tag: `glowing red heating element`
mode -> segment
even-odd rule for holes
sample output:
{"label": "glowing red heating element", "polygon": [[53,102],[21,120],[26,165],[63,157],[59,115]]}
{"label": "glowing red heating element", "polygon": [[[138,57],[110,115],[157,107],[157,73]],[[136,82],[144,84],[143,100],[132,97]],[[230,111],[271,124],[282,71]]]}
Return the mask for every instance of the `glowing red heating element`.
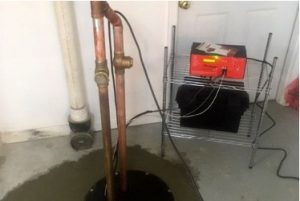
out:
{"label": "glowing red heating element", "polygon": [[[246,65],[246,50],[245,46],[229,45],[215,45],[221,48],[220,51],[209,48],[205,52],[201,46],[202,43],[193,43],[191,51],[190,62],[190,75],[193,76],[218,77],[222,75],[223,70],[226,69],[225,77],[233,79],[243,79],[244,77]],[[226,54],[226,56],[219,54]]]}

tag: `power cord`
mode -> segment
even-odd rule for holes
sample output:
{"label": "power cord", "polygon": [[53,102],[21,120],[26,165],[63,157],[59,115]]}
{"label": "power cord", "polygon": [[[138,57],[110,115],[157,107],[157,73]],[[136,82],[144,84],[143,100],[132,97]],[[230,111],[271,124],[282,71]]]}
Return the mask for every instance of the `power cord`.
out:
{"label": "power cord", "polygon": [[[299,177],[291,176],[287,176],[279,174],[282,167],[282,166],[288,155],[287,151],[283,148],[279,147],[258,147],[257,149],[263,150],[274,151],[280,151],[284,153],[284,154],[281,160],[280,161],[276,171],[276,175],[280,178],[285,179],[289,179],[298,180],[299,182]],[[265,112],[266,116],[271,120],[272,124],[267,128],[260,133],[259,136],[260,137],[262,136],[274,127],[276,126],[276,122],[272,116],[267,112]],[[269,67],[273,68],[273,65],[266,61],[261,60],[252,58],[248,58],[246,59],[251,60],[267,64]],[[261,88],[257,98],[258,99],[261,93],[265,87],[268,80],[267,79]],[[257,101],[256,106],[262,110],[263,110],[263,106],[261,106]]]}
{"label": "power cord", "polygon": [[[211,102],[207,108],[206,108],[202,111],[196,114],[191,114],[200,108],[205,104],[212,94],[214,90],[211,91],[209,95],[197,108],[190,112],[184,115],[180,116],[180,118],[189,118],[193,117],[200,116],[206,112],[211,108],[215,101],[218,95],[221,88],[222,84],[225,74],[225,72],[224,72],[216,93],[216,94]],[[170,117],[175,116],[169,113],[168,112],[167,116],[172,116]]]}
{"label": "power cord", "polygon": [[[140,47],[133,30],[131,26],[131,25],[127,19],[121,12],[117,11],[114,11],[122,17],[128,26],[129,29],[131,33],[137,48],[141,64],[142,64],[143,70],[148,84],[153,98],[159,113],[162,119],[164,118],[164,116],[160,107],[157,99],[152,86],[147,70],[145,66],[142,54]],[[203,201],[203,199],[198,187],[197,183],[192,173],[181,154],[178,149],[171,135],[167,125],[165,123],[164,125],[165,129],[167,132],[167,134],[173,148],[178,156],[182,162],[188,174],[189,175],[195,189],[198,193],[199,201]]]}
{"label": "power cord", "polygon": [[[260,147],[260,145],[257,149],[263,150],[276,151],[280,151],[284,153],[284,154],[281,160],[280,161],[276,171],[276,175],[280,178],[285,179],[290,179],[299,180],[299,177],[292,176],[288,176],[282,175],[281,176],[280,171],[282,167],[282,166],[288,155],[288,153],[284,148],[278,147]],[[267,112],[266,111],[266,115],[272,122],[272,123],[269,127],[262,131],[259,135],[260,137],[262,136],[274,127],[276,126],[276,122],[271,115]],[[258,103],[256,104],[262,111],[262,106]]]}
{"label": "power cord", "polygon": [[280,162],[276,171],[276,175],[280,178],[285,179],[293,179],[299,181],[299,177],[289,176],[282,175],[281,176],[280,171],[284,162],[288,155],[287,151],[285,149],[278,147],[280,148],[274,147],[259,147],[256,149],[265,150],[276,151],[280,151],[284,153],[284,154],[281,160],[280,161]]}

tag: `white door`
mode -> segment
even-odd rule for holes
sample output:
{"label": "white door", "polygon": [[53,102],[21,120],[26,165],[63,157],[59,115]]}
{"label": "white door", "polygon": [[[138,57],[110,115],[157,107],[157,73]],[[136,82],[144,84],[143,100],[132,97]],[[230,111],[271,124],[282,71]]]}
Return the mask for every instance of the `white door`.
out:
{"label": "white door", "polygon": [[[268,33],[272,31],[273,35],[267,61],[271,61],[274,56],[279,56],[274,76],[270,98],[275,98],[286,55],[294,24],[298,10],[298,2],[212,2],[192,1],[189,9],[183,9],[179,8],[178,15],[177,31],[176,54],[183,55],[189,55],[192,42],[200,42],[207,41],[224,44],[242,45],[246,45],[247,52],[247,56],[255,58],[262,59],[267,39]],[[255,64],[249,62],[248,68]],[[251,76],[257,72],[250,72]],[[251,85],[255,85],[253,79]]]}

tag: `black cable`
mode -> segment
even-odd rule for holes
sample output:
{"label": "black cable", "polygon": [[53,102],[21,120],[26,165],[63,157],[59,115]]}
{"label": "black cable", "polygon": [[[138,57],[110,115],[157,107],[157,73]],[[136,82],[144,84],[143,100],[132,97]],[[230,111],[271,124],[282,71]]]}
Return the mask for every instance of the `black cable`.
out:
{"label": "black cable", "polygon": [[[299,180],[299,178],[298,177],[290,176],[285,176],[280,174],[280,171],[284,162],[288,155],[287,151],[283,148],[279,147],[259,147],[256,149],[264,150],[277,151],[281,151],[285,154],[284,155],[279,164],[276,171],[276,175],[280,178],[286,179],[290,179]],[[259,136],[260,137],[262,136],[274,127],[276,126],[276,122],[269,113],[265,112],[265,113],[272,122],[271,126],[270,126],[260,133]],[[257,103],[256,105],[261,109],[262,109],[262,107],[261,105]]]}
{"label": "black cable", "polygon": [[133,121],[134,120],[139,117],[150,113],[158,112],[158,110],[147,110],[145,111],[140,113],[136,115],[129,120],[126,125],[126,128],[130,127],[129,126]]}
{"label": "black cable", "polygon": [[209,81],[209,83],[206,83],[203,88],[200,88],[194,95],[191,99],[188,104],[191,104],[194,100],[205,88],[205,86],[208,86],[214,82],[218,77],[217,77],[213,79],[211,78]]}
{"label": "black cable", "polygon": [[266,61],[257,59],[255,58],[250,58],[248,57],[245,59],[250,60],[251,60],[263,63],[269,65],[272,69],[273,67],[274,66],[270,63]]}
{"label": "black cable", "polygon": [[[266,116],[272,121],[272,125],[260,133],[259,136],[263,136],[264,134],[273,128],[276,124],[276,122],[271,116],[268,112],[265,112]],[[251,60],[267,64],[272,68],[273,68],[273,65],[266,61],[261,60],[253,58],[247,58],[247,60]],[[259,93],[257,95],[256,99],[257,101],[259,97],[261,93],[261,92],[265,87],[268,81],[268,78],[264,83],[262,87],[261,88],[260,90],[259,88]],[[257,103],[256,103],[256,107],[257,105],[262,111],[263,107]]]}
{"label": "black cable", "polygon": [[[163,120],[164,116],[162,112],[155,94],[146,68],[144,62],[140,47],[130,23],[129,22],[125,16],[120,12],[118,11],[114,11],[122,17],[127,24],[129,29],[131,33],[137,48],[141,64],[142,64],[143,70],[147,81],[153,98],[158,110],[160,115]],[[166,124],[162,125],[164,126],[166,130],[170,141],[173,148],[178,156],[182,162],[184,166],[184,167],[188,173],[195,188],[195,189],[198,193],[198,194],[200,201],[203,201],[203,199],[198,187],[198,186],[192,173],[181,154],[180,153],[174,141],[173,140],[167,125]]]}
{"label": "black cable", "polygon": [[[260,137],[263,136],[263,135],[274,127],[276,126],[276,122],[268,112],[265,112],[266,116],[272,121],[272,125],[267,128],[259,134]],[[262,111],[263,107],[258,103],[256,103],[256,107],[257,105]]]}
{"label": "black cable", "polygon": [[[259,147],[256,149],[265,150],[276,151],[280,151],[284,153],[283,158],[281,159],[276,171],[276,175],[280,178],[285,179],[290,179],[299,180],[299,177],[289,176],[282,175],[281,176],[280,171],[284,162],[288,155],[287,151],[283,148],[279,147]],[[276,126],[276,122],[271,115],[267,112],[265,112],[266,116],[272,121],[272,124],[267,128],[259,134],[259,137],[263,136],[266,133],[274,127]],[[259,104],[260,103],[256,103],[256,107],[257,106],[262,110],[263,108],[264,107]],[[265,84],[264,84],[261,90],[263,90],[265,86]],[[260,94],[259,93],[257,98],[258,98]]]}
{"label": "black cable", "polygon": [[112,48],[111,33],[111,24],[108,20],[108,27],[109,43],[110,59],[110,68],[112,76],[113,85],[114,97],[115,103],[115,107],[117,107],[116,98],[116,92],[115,79],[114,72],[113,63]]}
{"label": "black cable", "polygon": [[282,148],[268,147],[259,147],[256,149],[265,150],[276,151],[280,151],[284,153],[283,157],[280,162],[276,171],[276,175],[280,178],[286,179],[290,179],[299,180],[299,177],[289,176],[285,176],[280,174],[280,171],[282,167],[283,163],[287,157],[288,155],[287,151],[286,150]]}
{"label": "black cable", "polygon": [[[115,78],[113,64],[112,48],[111,31],[111,24],[108,20],[108,36],[109,42],[110,60],[110,68],[112,77],[113,85],[114,97],[115,107],[117,107],[116,97],[116,93]],[[118,160],[118,139],[117,142],[114,148],[113,159],[112,157],[113,163],[113,171],[115,172],[117,168]]]}

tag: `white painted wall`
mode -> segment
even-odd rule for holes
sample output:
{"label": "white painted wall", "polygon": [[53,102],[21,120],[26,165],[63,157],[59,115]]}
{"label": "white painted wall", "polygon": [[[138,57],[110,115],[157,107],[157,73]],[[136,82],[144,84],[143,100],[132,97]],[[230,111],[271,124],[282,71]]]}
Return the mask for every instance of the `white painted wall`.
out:
{"label": "white painted wall", "polygon": [[66,120],[68,105],[67,92],[64,74],[64,71],[56,27],[56,23],[52,3],[46,2],[0,2],[0,24],[1,28],[0,35],[0,114],[0,130],[5,131],[21,130],[35,128],[54,126],[65,124]]}
{"label": "white painted wall", "polygon": [[[150,78],[153,84],[159,100],[161,100],[163,63],[163,48],[165,44],[167,29],[167,25],[168,15],[167,10],[168,2],[109,2],[112,8],[120,11],[125,14],[131,23],[141,47],[145,63],[148,69]],[[156,109],[145,79],[139,59],[137,51],[127,26],[124,21],[124,34],[125,54],[134,57],[134,64],[132,68],[126,71],[126,100],[127,120],[136,114],[149,109]],[[84,2],[76,2],[75,5],[77,17],[80,42],[83,58],[84,71],[90,109],[93,113],[95,119],[94,123],[96,128],[100,128],[98,100],[97,94],[97,88],[94,82],[94,50],[92,34],[92,22],[90,16],[90,8],[88,3]],[[114,128],[116,124],[115,111],[113,99],[112,82],[110,82],[110,99],[112,124]],[[157,115],[148,115],[150,116],[135,120],[136,123],[147,123],[160,120]],[[105,46],[108,48],[108,39]],[[109,52],[107,48],[107,53]]]}
{"label": "white painted wall", "polygon": [[[0,99],[0,132],[18,136],[20,130],[43,128],[49,131],[54,130],[67,131],[67,118],[69,112],[66,81],[53,4],[49,2],[0,2],[0,9]],[[131,22],[142,50],[149,73],[159,100],[161,100],[163,61],[163,47],[166,43],[168,14],[168,2],[110,2],[112,7],[123,12]],[[99,107],[97,89],[94,80],[94,54],[92,25],[89,2],[75,2],[75,9],[78,25],[86,89],[89,108],[94,117],[94,129],[100,129]],[[128,119],[134,115],[147,109],[156,109],[146,83],[136,49],[127,27],[125,25],[125,52],[134,58],[134,66],[126,72],[126,92],[127,115]],[[114,103],[112,88],[110,88],[110,98],[112,127],[116,127]],[[153,115],[135,121],[135,123],[144,123],[159,121],[158,115]]]}

